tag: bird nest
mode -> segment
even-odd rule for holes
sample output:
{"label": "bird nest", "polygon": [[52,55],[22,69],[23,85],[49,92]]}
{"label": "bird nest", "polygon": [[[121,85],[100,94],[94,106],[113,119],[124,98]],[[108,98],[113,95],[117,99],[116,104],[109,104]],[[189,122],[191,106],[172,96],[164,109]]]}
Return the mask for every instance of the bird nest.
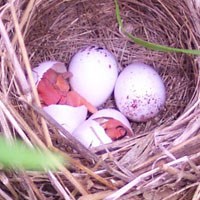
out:
{"label": "bird nest", "polygon": [[[62,166],[58,172],[50,172],[46,173],[36,172],[2,171],[0,179],[0,197],[7,199],[77,199],[81,200],[90,199],[94,200],[101,199],[109,200],[116,199],[166,199],[191,199],[195,200],[200,198],[199,172],[200,164],[200,137],[199,130],[200,126],[199,117],[200,113],[199,104],[199,57],[181,53],[168,53],[149,50],[129,40],[119,29],[115,14],[115,2],[111,0],[92,1],[86,0],[56,0],[52,1],[46,0],[16,0],[9,3],[5,1],[0,1],[0,48],[1,70],[0,75],[1,85],[0,89],[1,131],[9,137],[19,137],[27,143],[61,152],[68,157],[69,166]],[[118,60],[122,68],[134,61],[141,61],[154,67],[162,77],[167,90],[167,98],[164,110],[156,117],[144,123],[130,122],[134,133],[134,137],[127,137],[109,144],[87,150],[81,146],[74,140],[69,137],[64,138],[57,131],[62,129],[53,119],[46,115],[38,105],[38,98],[34,85],[31,81],[31,69],[46,60],[58,60],[68,64],[73,54],[82,47],[93,44],[104,47],[112,52]],[[198,49],[200,38],[199,2],[187,0],[149,0],[143,1],[119,0],[119,7],[125,30],[135,36],[148,41],[177,48],[192,49]],[[115,107],[112,95],[101,108]]]}

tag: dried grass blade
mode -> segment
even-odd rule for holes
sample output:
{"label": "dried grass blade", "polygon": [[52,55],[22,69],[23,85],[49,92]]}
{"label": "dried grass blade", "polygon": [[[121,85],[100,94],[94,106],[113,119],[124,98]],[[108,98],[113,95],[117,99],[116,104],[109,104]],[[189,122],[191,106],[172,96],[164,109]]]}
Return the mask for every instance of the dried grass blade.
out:
{"label": "dried grass blade", "polygon": [[[0,109],[0,119],[1,119],[0,123],[2,127],[3,132],[5,133],[5,137],[9,140],[13,139],[12,138],[12,133],[11,132],[5,116],[1,108]],[[0,103],[1,105],[1,101]]]}
{"label": "dried grass blade", "polygon": [[62,172],[65,176],[77,189],[82,195],[88,195],[88,192],[80,182],[76,180],[76,179],[64,166],[60,165],[59,168],[60,172],[61,170]]}
{"label": "dried grass blade", "polygon": [[[195,184],[188,185],[175,192],[163,199],[164,200],[170,200],[174,197],[179,195],[182,196],[183,196],[183,192],[193,187],[195,187],[199,184],[197,183],[193,183]],[[196,199],[194,200],[198,200],[200,199]]]}
{"label": "dried grass blade", "polygon": [[39,197],[38,199],[36,198],[36,194],[35,194],[33,189],[33,185],[30,181],[27,175],[25,174],[27,173],[21,172],[17,175],[21,176],[19,177],[22,178],[24,182],[24,186],[26,187],[27,195],[28,198],[32,200],[37,200],[41,200]]}
{"label": "dried grass blade", "polygon": [[[7,115],[7,117],[10,121],[12,124],[16,129],[20,135],[29,146],[32,146],[32,142],[40,147],[44,149],[46,149],[46,146],[44,144],[38,137],[35,133],[24,120],[19,114],[15,108],[10,105],[9,105],[7,101],[6,107],[9,108],[4,111],[9,111]],[[21,130],[24,129],[28,135],[31,141],[31,142],[29,140],[25,139],[27,137],[26,134]],[[4,102],[3,102],[4,104],[0,104],[0,105],[4,105],[6,103]]]}
{"label": "dried grass blade", "polygon": [[97,193],[86,195],[79,198],[78,200],[102,200],[103,199],[107,196],[113,193],[113,191],[108,191],[110,190],[106,191],[98,192]]}
{"label": "dried grass blade", "polygon": [[2,199],[10,200],[14,200],[9,196],[0,188],[0,196],[4,198]]}
{"label": "dried grass blade", "polygon": [[[138,184],[142,181],[147,177],[152,176],[153,174],[158,172],[162,170],[162,168],[158,167],[155,168],[140,175],[136,178],[124,186],[114,193],[106,197],[104,200],[115,200],[119,198],[126,193],[132,188]],[[183,157],[174,161],[170,162],[166,164],[165,163],[165,167],[167,166],[169,167],[173,165],[175,165],[179,163],[183,163],[188,161],[188,159],[185,155],[185,157]]]}
{"label": "dried grass blade", "polygon": [[0,179],[1,181],[4,185],[14,197],[15,200],[16,200],[20,199],[18,198],[18,194],[17,193],[13,187],[11,181],[10,183],[10,179],[6,176],[4,172],[0,174]]}
{"label": "dried grass blade", "polygon": [[[33,12],[33,7],[35,3],[36,0],[30,0],[28,3],[28,4],[25,10],[23,15],[19,26],[20,28],[20,30],[22,30],[25,24],[26,24],[31,12]],[[16,42],[17,40],[17,34],[15,34],[13,38],[12,42],[13,46]]]}
{"label": "dried grass blade", "polygon": [[[30,192],[31,194],[34,198],[34,199],[39,200],[46,200],[46,198],[44,194],[39,190],[35,184],[31,179],[26,172],[22,172],[23,178],[25,179],[26,183],[30,189],[31,190],[33,191]],[[33,199],[32,197],[31,199]]]}
{"label": "dried grass blade", "polygon": [[196,200],[200,199],[200,182],[199,184],[192,199],[192,200]]}
{"label": "dried grass blade", "polygon": [[30,100],[30,88],[23,71],[20,64],[13,47],[11,43],[5,27],[3,23],[1,17],[0,19],[0,33],[3,39],[7,49],[8,53],[9,56],[12,63],[15,68],[16,74],[17,79],[23,92],[23,94],[27,95]]}
{"label": "dried grass blade", "polygon": [[[25,143],[31,147],[33,146],[32,144],[26,135],[17,122],[13,116],[1,100],[1,95],[0,98],[0,108],[2,111],[6,116],[10,122],[17,131],[18,133],[25,142]],[[8,136],[7,137],[11,138],[11,134],[7,133],[4,134]],[[8,134],[10,135],[7,135]]]}
{"label": "dried grass blade", "polygon": [[[23,58],[26,68],[26,69],[31,86],[33,92],[34,98],[35,96],[36,104],[39,106],[41,106],[39,98],[35,85],[32,74],[31,67],[29,60],[28,55],[22,35],[19,25],[19,23],[17,17],[15,8],[13,4],[14,3],[10,1],[11,3],[10,8],[11,12],[15,27],[17,36],[22,53]],[[44,119],[42,117],[41,119],[42,126],[44,134],[44,135],[46,142],[46,143],[48,147],[51,147],[52,145],[51,137],[50,137],[47,125]]]}
{"label": "dried grass blade", "polygon": [[180,144],[185,141],[192,137],[199,129],[200,125],[200,120],[198,116],[195,116],[195,118],[191,120],[188,124],[188,125],[183,132],[182,135],[176,138],[173,143],[174,146]]}
{"label": "dried grass blade", "polygon": [[73,164],[77,167],[85,172],[89,175],[96,179],[98,181],[102,184],[106,186],[111,189],[116,189],[116,187],[110,182],[100,176],[99,175],[94,173],[93,171],[88,168],[84,166],[80,163],[75,160],[70,160],[72,164]]}
{"label": "dried grass blade", "polygon": [[55,176],[51,171],[49,171],[49,175],[51,179],[51,180],[59,192],[60,193],[61,193],[65,200],[71,200],[71,199],[67,193],[66,192],[62,185],[60,183]]}
{"label": "dried grass blade", "polygon": [[[178,145],[171,148],[172,149],[167,150],[177,158],[179,158],[184,155],[186,155],[188,156],[196,153],[199,152],[200,148],[200,135],[197,135]],[[159,153],[161,154],[158,154],[153,157],[149,158],[146,162],[142,163],[141,164],[137,166],[132,169],[130,169],[134,172],[142,170],[147,170],[151,168],[150,166],[157,160],[164,155],[162,154],[164,153]],[[186,151],[189,149],[190,149],[190,151]]]}

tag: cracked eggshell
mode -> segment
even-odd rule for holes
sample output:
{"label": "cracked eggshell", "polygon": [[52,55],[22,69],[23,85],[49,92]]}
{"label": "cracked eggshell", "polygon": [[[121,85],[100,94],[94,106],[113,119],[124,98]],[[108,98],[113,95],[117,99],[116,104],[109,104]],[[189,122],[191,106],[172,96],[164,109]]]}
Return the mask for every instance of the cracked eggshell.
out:
{"label": "cracked eggshell", "polygon": [[108,136],[107,135],[102,127],[95,121],[91,119],[89,119],[84,122],[76,129],[75,130],[72,134],[75,138],[81,142],[84,146],[88,148],[91,147],[96,147],[102,145],[100,144],[104,144],[111,143],[112,142],[111,138]]}
{"label": "cracked eggshell", "polygon": [[63,73],[67,71],[65,64],[61,62],[55,61],[47,61],[40,63],[39,66],[32,69],[33,78],[35,82],[36,86],[37,85],[43,76],[43,75],[46,71],[50,69],[54,69],[55,71],[59,73]]}
{"label": "cracked eggshell", "polygon": [[111,118],[115,119],[119,121],[123,124],[133,133],[131,126],[128,120],[122,113],[117,110],[109,108],[105,109],[103,109],[98,111],[92,115],[89,119],[93,119],[94,120],[100,118]]}
{"label": "cracked eggshell", "polygon": [[151,118],[156,116],[164,106],[166,98],[166,93],[164,84],[161,78],[157,72],[151,67],[143,63],[136,62],[129,65],[122,71],[117,80],[115,86],[114,93],[115,99],[117,106],[121,112],[131,120],[138,122],[142,122],[146,121]]}
{"label": "cracked eggshell", "polygon": [[71,87],[93,105],[97,107],[104,103],[108,99],[112,92],[118,75],[118,64],[113,54],[112,54],[107,50],[101,47],[95,46],[90,46],[86,48],[79,51],[73,56],[69,65],[68,71],[74,75],[70,79],[70,83]]}
{"label": "cracked eggshell", "polygon": [[49,105],[51,106],[47,106],[43,107],[44,111],[46,112],[53,118],[69,132],[72,133],[80,124],[84,122],[87,116],[87,108],[84,106],[74,107],[66,105]]}

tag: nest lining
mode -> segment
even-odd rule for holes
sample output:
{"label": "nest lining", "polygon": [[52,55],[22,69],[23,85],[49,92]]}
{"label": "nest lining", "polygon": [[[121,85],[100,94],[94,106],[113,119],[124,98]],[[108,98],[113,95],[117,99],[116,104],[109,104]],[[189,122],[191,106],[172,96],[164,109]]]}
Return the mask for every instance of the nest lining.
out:
{"label": "nest lining", "polygon": [[[163,78],[167,91],[167,100],[164,111],[157,117],[145,123],[131,123],[136,136],[132,138],[126,138],[98,148],[90,149],[100,157],[106,158],[107,166],[112,172],[104,167],[97,165],[94,170],[107,180],[111,179],[115,184],[117,188],[121,188],[133,179],[148,172],[151,173],[145,179],[146,184],[141,181],[136,184],[137,191],[134,187],[120,199],[149,198],[169,190],[167,194],[179,198],[181,188],[192,186],[182,191],[186,196],[194,193],[194,189],[197,185],[194,180],[183,178],[174,185],[175,191],[165,186],[174,182],[181,178],[169,173],[171,168],[156,172],[151,174],[152,169],[162,164],[161,154],[163,150],[167,154],[167,158],[162,162],[170,164],[173,154],[179,158],[189,155],[195,163],[198,159],[194,156],[199,150],[191,147],[197,147],[199,143],[184,143],[187,137],[197,135],[198,127],[196,117],[199,113],[198,109],[194,106],[198,99],[199,78],[198,61],[193,56],[173,53],[163,53],[148,50],[129,41],[119,32],[115,17],[113,1],[95,1],[91,2],[86,0],[80,1],[36,1],[34,5],[30,16],[23,30],[24,39],[32,67],[45,60],[57,60],[69,63],[71,57],[79,49],[87,45],[96,44],[104,47],[113,52],[121,65],[121,69],[135,60],[144,62],[153,66]],[[196,48],[199,36],[195,29],[195,23],[186,1],[153,1],[149,0],[145,2],[127,0],[120,2],[121,15],[123,19],[124,27],[133,35],[152,42],[179,48]],[[63,199],[55,190],[60,191],[55,185],[55,189],[51,184],[52,179],[45,175],[28,173],[29,177],[44,196]],[[110,192],[108,187],[99,183],[95,178],[87,177],[87,173],[79,172],[76,167],[72,167],[73,175],[84,185],[85,180],[89,192],[93,194],[104,191]],[[39,122],[37,125],[37,116],[31,121],[32,115],[24,108],[17,101],[16,82],[14,81],[10,94],[13,100],[13,105],[18,107],[19,112],[32,129],[41,134],[41,139],[43,140]],[[85,162],[84,158],[69,148],[66,142],[53,130],[51,136],[54,146],[69,153],[72,157],[84,163],[90,170],[94,167],[89,163]],[[19,20],[27,5],[28,1],[15,1]],[[58,173],[57,178],[72,192],[76,194],[70,181]],[[21,190],[25,193],[19,196],[29,196],[30,194],[25,192],[23,186],[17,187],[20,181],[10,181],[15,191]],[[112,96],[102,107],[115,107]],[[194,170],[186,161],[184,171],[194,173]],[[173,170],[177,169],[176,174],[180,171],[181,162],[177,159],[177,164],[173,165]],[[190,153],[186,153],[181,143],[192,149]],[[13,25],[8,23],[8,31],[12,37],[12,31]],[[16,51],[22,63],[21,53],[16,46]],[[181,146],[177,148],[172,146],[174,141]],[[105,152],[105,146],[111,153],[111,157]],[[8,83],[13,77],[8,74]],[[193,124],[197,129],[192,130]],[[177,143],[180,137],[181,142]],[[79,194],[73,196],[77,198]],[[23,175],[19,176],[24,179]]]}
{"label": "nest lining", "polygon": [[[167,100],[165,110],[157,117],[146,123],[133,123],[133,128],[136,134],[150,130],[164,123],[169,123],[176,119],[184,110],[194,92],[195,86],[193,71],[194,64],[191,56],[153,52],[138,46],[127,40],[119,34],[114,12],[114,1],[96,3],[92,4],[85,1],[60,3],[59,0],[57,3],[47,4],[48,7],[43,6],[37,10],[33,16],[25,38],[27,47],[30,54],[34,55],[31,60],[32,65],[36,66],[41,62],[49,59],[62,61],[68,64],[73,54],[79,49],[92,44],[96,44],[105,47],[114,53],[120,64],[124,67],[134,61],[141,61],[151,65],[156,69],[163,78],[167,91]],[[185,28],[193,25],[189,22],[185,22],[185,18],[180,16],[188,14],[188,9],[183,7],[180,11],[178,9],[178,4],[173,6],[169,12],[164,10],[164,13],[158,10],[162,9],[162,4],[155,6],[151,1],[146,4],[139,2],[132,3],[128,1],[121,1],[121,11],[125,26],[132,34],[146,40],[161,44],[183,48],[188,47],[188,44],[185,43],[185,38],[190,38],[190,30]],[[102,107],[114,107],[112,99]],[[181,12],[174,15],[177,10]]]}

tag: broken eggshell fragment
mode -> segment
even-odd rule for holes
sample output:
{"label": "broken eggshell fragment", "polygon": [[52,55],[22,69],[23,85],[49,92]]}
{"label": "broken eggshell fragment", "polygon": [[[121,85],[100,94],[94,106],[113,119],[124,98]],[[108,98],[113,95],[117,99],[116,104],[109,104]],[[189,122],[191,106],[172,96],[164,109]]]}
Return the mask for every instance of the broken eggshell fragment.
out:
{"label": "broken eggshell fragment", "polygon": [[126,135],[130,135],[129,136],[133,135],[133,132],[130,124],[128,120],[122,113],[117,110],[108,108],[109,109],[104,109],[100,110],[92,115],[90,118],[95,120],[99,122],[104,128],[108,136],[109,135],[113,141],[121,138]]}
{"label": "broken eggshell fragment", "polygon": [[[131,127],[129,122],[123,114],[118,111],[114,109],[102,109],[94,114],[86,121],[81,124],[72,134],[72,135],[88,148],[91,147],[95,147],[99,146],[103,144],[111,143],[113,140],[118,139],[124,136],[126,132],[129,136],[133,134]],[[114,131],[112,134],[108,134],[106,128],[108,128],[111,127]],[[119,128],[123,131],[123,135],[116,135],[114,134],[119,134],[117,128]],[[115,127],[116,123],[118,125]],[[116,130],[115,130],[112,128],[116,128]],[[109,124],[106,123],[109,122]],[[113,136],[111,137],[108,136]]]}
{"label": "broken eggshell fragment", "polygon": [[38,67],[33,68],[32,72],[34,81],[35,81],[36,87],[43,76],[46,71],[47,73],[47,70],[52,69],[59,73],[63,73],[67,72],[67,70],[65,64],[61,62],[55,61],[45,61],[41,63],[40,63]]}
{"label": "broken eggshell fragment", "polygon": [[87,108],[84,106],[74,107],[66,105],[49,105],[51,106],[47,106],[43,107],[44,111],[46,112],[53,118],[69,132],[72,133],[80,124],[84,122],[87,116]]}
{"label": "broken eggshell fragment", "polygon": [[91,147],[95,147],[99,146],[103,144],[111,143],[112,141],[112,139],[106,134],[104,129],[103,127],[99,125],[99,123],[94,120],[90,119],[89,119],[84,122],[76,129],[75,130],[72,134],[72,135],[86,147],[88,148]]}
{"label": "broken eggshell fragment", "polygon": [[115,119],[119,121],[124,125],[132,132],[132,129],[130,124],[128,120],[122,113],[117,110],[109,108],[105,109],[100,110],[92,115],[90,118],[91,119],[97,119],[95,120],[103,118],[104,120],[108,119],[107,120],[111,118]]}

